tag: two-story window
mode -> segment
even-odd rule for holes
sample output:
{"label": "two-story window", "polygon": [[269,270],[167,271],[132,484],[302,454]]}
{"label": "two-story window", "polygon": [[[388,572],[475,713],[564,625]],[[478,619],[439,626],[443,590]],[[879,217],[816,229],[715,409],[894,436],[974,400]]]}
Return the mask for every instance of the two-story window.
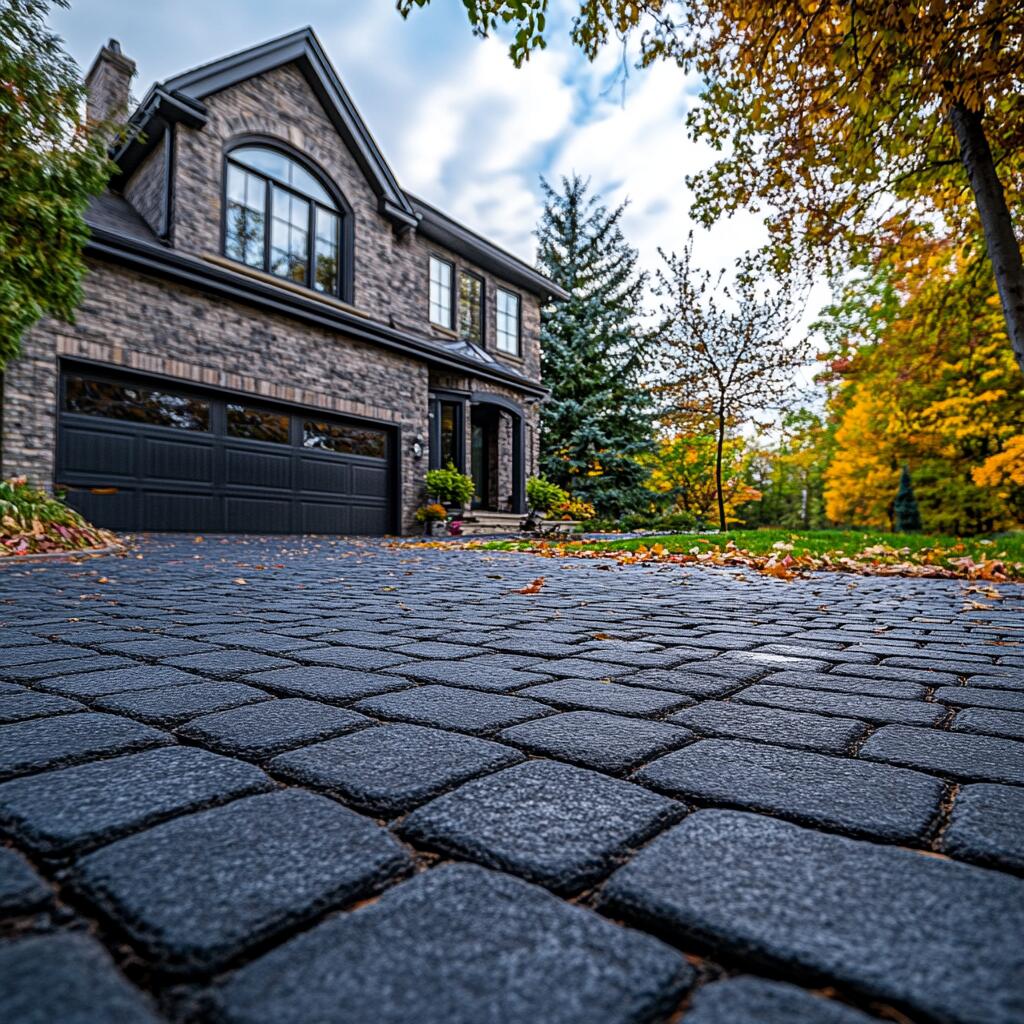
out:
{"label": "two-story window", "polygon": [[[483,346],[484,340],[484,281],[479,275],[465,270],[456,271],[452,262],[432,254],[429,258],[429,318],[431,323],[444,329],[457,331],[460,338]],[[520,300],[517,294],[498,287],[496,314],[496,347],[503,353],[518,356],[520,352]]]}
{"label": "two-story window", "polygon": [[281,151],[262,145],[245,145],[233,149],[226,159],[224,252],[229,258],[323,293],[343,297],[343,211],[322,182],[301,163]]}
{"label": "two-story window", "polygon": [[496,295],[496,347],[501,352],[518,356],[520,352],[520,297],[516,294],[498,287]]}

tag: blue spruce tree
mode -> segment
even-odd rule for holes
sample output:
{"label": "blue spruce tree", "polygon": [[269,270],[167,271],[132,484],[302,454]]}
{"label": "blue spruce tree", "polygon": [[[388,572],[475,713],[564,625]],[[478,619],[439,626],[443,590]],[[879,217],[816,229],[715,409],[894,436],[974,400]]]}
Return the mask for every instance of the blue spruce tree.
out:
{"label": "blue spruce tree", "polygon": [[625,242],[620,226],[625,204],[609,211],[596,196],[588,196],[589,183],[576,176],[563,179],[560,193],[542,181],[546,203],[538,232],[538,262],[543,271],[571,294],[571,298],[544,311],[542,318],[542,375],[552,395],[542,408],[541,468],[545,476],[577,496],[593,503],[599,516],[612,518],[650,505],[652,496],[643,486],[648,472],[637,459],[653,447],[652,406],[644,380],[654,339],[639,323],[647,275],[638,269],[638,253]]}
{"label": "blue spruce tree", "polygon": [[921,530],[921,518],[908,466],[904,464],[901,473],[898,490],[894,503],[894,527],[896,532],[916,532]]}

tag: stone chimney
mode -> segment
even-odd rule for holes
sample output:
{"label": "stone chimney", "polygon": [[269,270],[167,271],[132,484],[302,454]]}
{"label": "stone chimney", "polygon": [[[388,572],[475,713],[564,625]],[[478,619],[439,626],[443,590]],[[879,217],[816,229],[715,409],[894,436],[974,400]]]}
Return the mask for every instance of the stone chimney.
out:
{"label": "stone chimney", "polygon": [[87,90],[87,121],[111,120],[121,122],[127,119],[130,96],[130,85],[136,71],[136,63],[123,54],[119,42],[111,38],[105,46],[101,48],[85,78]]}

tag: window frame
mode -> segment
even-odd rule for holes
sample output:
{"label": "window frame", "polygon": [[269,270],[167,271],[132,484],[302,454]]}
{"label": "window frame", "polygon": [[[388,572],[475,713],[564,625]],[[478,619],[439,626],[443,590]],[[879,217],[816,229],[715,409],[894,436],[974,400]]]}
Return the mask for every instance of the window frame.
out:
{"label": "window frame", "polygon": [[[455,262],[435,252],[429,252],[427,262],[427,291],[428,321],[430,325],[454,333],[456,332],[457,303],[456,283],[457,277],[457,270]],[[449,323],[444,323],[433,319],[433,301],[431,295],[433,283],[431,271],[435,261],[448,267],[450,276],[448,288],[449,298]]]}
{"label": "window frame", "polygon": [[460,267],[457,271],[458,280],[460,286],[462,277],[471,278],[479,284],[480,290],[479,314],[480,332],[479,339],[468,338],[461,333],[461,286],[455,288],[457,304],[455,315],[456,327],[460,339],[484,347],[487,335],[486,326],[486,281],[483,275],[471,270]]}
{"label": "window frame", "polygon": [[[221,173],[221,227],[220,254],[239,266],[264,273],[277,280],[306,289],[317,296],[352,304],[354,288],[354,219],[352,207],[324,171],[300,151],[280,140],[260,135],[247,135],[233,138],[223,151]],[[262,267],[254,267],[228,254],[228,214],[229,210],[228,175],[231,166],[261,180],[264,188],[264,230]],[[273,192],[275,188],[308,203],[307,222],[306,269],[302,283],[271,271],[271,248],[273,217]],[[233,159],[232,152],[251,146],[260,146],[277,152],[300,165],[322,186],[335,205],[333,210],[318,199]],[[335,277],[336,294],[316,289],[316,222],[318,209],[326,210],[338,217],[338,266]]]}
{"label": "window frame", "polygon": [[[522,294],[497,284],[495,295],[495,331],[494,348],[499,354],[516,359],[522,359]],[[508,350],[502,347],[500,343],[503,333],[500,328],[500,319],[501,314],[499,306],[500,298],[502,293],[515,299],[516,307],[515,350]]]}

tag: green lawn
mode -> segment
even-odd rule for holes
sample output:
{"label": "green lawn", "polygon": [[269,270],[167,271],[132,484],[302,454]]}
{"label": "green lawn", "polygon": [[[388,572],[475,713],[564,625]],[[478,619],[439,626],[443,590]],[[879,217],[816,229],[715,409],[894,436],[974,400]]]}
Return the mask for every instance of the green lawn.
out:
{"label": "green lawn", "polygon": [[[988,537],[963,538],[920,534],[900,534],[855,530],[796,531],[780,529],[730,531],[724,534],[700,533],[593,541],[568,540],[536,541],[501,541],[479,542],[473,546],[502,550],[529,550],[543,547],[572,552],[632,552],[654,549],[657,554],[723,552],[730,541],[741,551],[753,556],[801,557],[838,559],[853,558],[860,562],[890,565],[901,563],[939,566],[960,571],[952,560],[967,557],[978,563],[997,560],[1005,563],[1008,576],[1024,579],[1024,533],[1019,532]],[[793,545],[784,549],[775,545]]]}

